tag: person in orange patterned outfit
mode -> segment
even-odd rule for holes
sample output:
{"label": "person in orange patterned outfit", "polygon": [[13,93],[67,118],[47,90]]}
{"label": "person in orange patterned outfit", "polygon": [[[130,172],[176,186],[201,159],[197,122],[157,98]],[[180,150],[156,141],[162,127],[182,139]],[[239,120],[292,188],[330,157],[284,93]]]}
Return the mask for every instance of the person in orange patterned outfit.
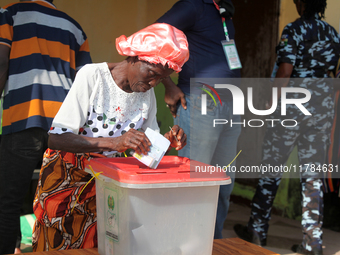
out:
{"label": "person in orange patterned outfit", "polygon": [[[122,55],[129,56],[124,61],[117,63],[103,63],[86,65],[78,72],[74,84],[53,121],[49,139],[49,149],[45,152],[34,204],[34,211],[36,219],[33,235],[33,251],[88,248],[97,246],[97,238],[95,186],[94,180],[84,187],[90,180],[92,176],[83,170],[85,161],[91,157],[111,157],[130,148],[141,154],[147,154],[151,145],[147,137],[140,129],[144,130],[148,127],[155,130],[159,130],[156,119],[156,100],[153,88],[174,71],[179,72],[189,56],[188,45],[185,35],[179,30],[169,25],[157,23],[141,30],[128,38],[121,36],[116,41],[117,50]],[[180,127],[176,125],[165,136],[171,143],[169,148],[174,147],[179,151],[186,143],[186,135]]]}

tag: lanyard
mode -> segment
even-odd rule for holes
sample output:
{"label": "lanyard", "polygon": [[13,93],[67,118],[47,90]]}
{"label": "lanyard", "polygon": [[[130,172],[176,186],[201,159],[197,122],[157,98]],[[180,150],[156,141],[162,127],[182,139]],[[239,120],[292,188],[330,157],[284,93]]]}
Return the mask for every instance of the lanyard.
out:
{"label": "lanyard", "polygon": [[226,18],[222,17],[222,21],[225,34],[226,40],[229,41],[229,39],[230,41],[229,36],[226,24],[225,19]]}
{"label": "lanyard", "polygon": [[[226,24],[225,19],[226,18],[222,17],[222,22],[225,35],[226,39],[226,41],[230,41],[228,31]],[[215,0],[213,0],[214,4],[218,11],[220,10],[220,7],[216,4]]]}

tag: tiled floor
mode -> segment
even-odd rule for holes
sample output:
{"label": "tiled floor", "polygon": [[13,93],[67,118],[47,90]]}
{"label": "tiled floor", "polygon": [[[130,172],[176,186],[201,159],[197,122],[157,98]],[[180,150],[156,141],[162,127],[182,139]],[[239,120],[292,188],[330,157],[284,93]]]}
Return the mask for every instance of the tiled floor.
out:
{"label": "tiled floor", "polygon": [[[265,248],[272,251],[280,254],[289,255],[295,254],[289,248],[294,244],[299,244],[302,239],[302,235],[300,221],[284,218],[276,215],[272,215],[268,234],[267,245]],[[229,210],[228,217],[225,223],[224,227],[223,236],[224,238],[237,237],[233,230],[233,226],[238,223],[246,224],[249,218],[250,213],[250,209],[249,207],[232,203]],[[336,232],[331,230],[324,229],[323,241],[324,245],[324,255],[340,255],[340,232]]]}

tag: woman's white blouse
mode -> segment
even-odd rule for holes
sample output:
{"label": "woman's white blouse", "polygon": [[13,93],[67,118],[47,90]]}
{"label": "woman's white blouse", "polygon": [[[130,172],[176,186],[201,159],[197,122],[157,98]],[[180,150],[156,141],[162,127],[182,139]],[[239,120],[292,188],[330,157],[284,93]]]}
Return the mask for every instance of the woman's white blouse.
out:
{"label": "woman's white blouse", "polygon": [[[55,134],[60,134],[68,132],[90,137],[117,137],[125,133],[131,128],[137,129],[141,128],[145,130],[148,127],[159,132],[159,128],[156,119],[156,114],[157,110],[155,94],[153,88],[144,93],[128,93],[119,88],[113,79],[107,63],[101,63],[97,64],[89,64],[80,69],[68,94],[53,121],[51,130],[48,133]],[[106,156],[115,152],[105,152]]]}

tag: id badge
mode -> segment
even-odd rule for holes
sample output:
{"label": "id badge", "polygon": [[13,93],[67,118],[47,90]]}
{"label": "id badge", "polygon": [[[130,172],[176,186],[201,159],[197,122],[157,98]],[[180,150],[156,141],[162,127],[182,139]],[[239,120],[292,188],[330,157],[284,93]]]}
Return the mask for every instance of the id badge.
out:
{"label": "id badge", "polygon": [[223,40],[221,43],[224,50],[229,67],[232,71],[234,69],[238,69],[242,68],[241,62],[239,58],[239,57],[234,40],[227,41]]}

